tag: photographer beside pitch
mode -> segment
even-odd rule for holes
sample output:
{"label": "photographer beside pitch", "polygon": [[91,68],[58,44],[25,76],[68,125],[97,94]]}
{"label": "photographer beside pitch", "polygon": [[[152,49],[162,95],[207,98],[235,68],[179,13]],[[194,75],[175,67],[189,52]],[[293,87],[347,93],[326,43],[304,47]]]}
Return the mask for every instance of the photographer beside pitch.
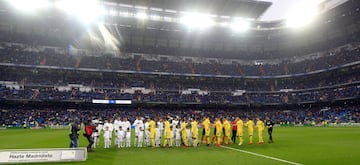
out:
{"label": "photographer beside pitch", "polygon": [[69,147],[72,148],[77,148],[78,146],[78,138],[79,134],[78,132],[80,131],[79,120],[77,119],[75,119],[73,123],[70,124],[70,131],[69,135],[70,139],[70,143]]}

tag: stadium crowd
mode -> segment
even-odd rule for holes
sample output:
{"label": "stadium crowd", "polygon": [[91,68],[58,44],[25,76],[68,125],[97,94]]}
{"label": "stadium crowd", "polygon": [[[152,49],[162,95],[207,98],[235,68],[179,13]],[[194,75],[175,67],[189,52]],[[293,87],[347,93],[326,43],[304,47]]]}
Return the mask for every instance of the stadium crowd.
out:
{"label": "stadium crowd", "polygon": [[327,88],[318,90],[295,92],[273,92],[268,93],[254,92],[244,93],[240,95],[235,95],[230,92],[225,93],[223,92],[216,92],[205,94],[201,94],[196,92],[192,92],[188,94],[183,94],[178,91],[172,91],[152,92],[145,94],[140,91],[133,93],[127,93],[118,89],[94,90],[87,92],[74,88],[68,91],[59,91],[58,89],[51,87],[44,87],[35,89],[33,88],[17,89],[1,86],[0,87],[0,99],[7,100],[20,100],[59,101],[80,100],[84,102],[91,102],[92,99],[121,100],[131,100],[134,102],[146,103],[150,102],[171,103],[169,104],[177,103],[190,103],[213,104],[283,104],[315,102],[320,102],[333,101],[341,99],[356,98],[360,97],[360,88],[357,84],[350,86],[343,86],[336,88]]}
{"label": "stadium crowd", "polygon": [[1,47],[0,56],[0,63],[9,63],[33,65],[58,66],[63,67],[88,68],[137,71],[156,72],[181,73],[201,74],[220,75],[247,76],[266,76],[283,75],[307,73],[313,71],[330,68],[360,60],[360,49],[358,48],[350,51],[348,50],[343,50],[334,54],[334,53],[327,52],[328,55],[315,59],[293,63],[285,61],[279,64],[269,65],[271,64],[255,65],[225,64],[221,64],[216,62],[206,63],[180,62],[174,62],[166,60],[158,61],[149,61],[145,60],[140,56],[135,56],[134,58],[122,59],[111,56],[104,55],[99,57],[91,56],[72,56],[65,53],[61,54],[55,52],[55,50],[47,49],[43,51],[31,51],[30,46],[17,46],[19,45],[6,46],[4,43]]}
{"label": "stadium crowd", "polygon": [[35,108],[18,107],[8,108],[3,108],[0,112],[0,125],[7,127],[21,127],[25,125],[27,127],[47,127],[68,126],[74,118],[78,118],[82,121],[86,121],[90,119],[96,119],[104,122],[106,120],[113,119],[118,116],[118,117],[127,118],[130,122],[134,122],[137,116],[146,117],[154,116],[157,117],[164,117],[168,115],[173,116],[178,116],[188,118],[201,118],[208,116],[213,121],[217,117],[221,118],[226,117],[231,118],[238,116],[244,119],[247,115],[253,117],[258,116],[263,119],[267,116],[273,120],[275,124],[288,123],[295,125],[300,124],[304,124],[314,122],[319,125],[323,121],[327,121],[330,123],[349,123],[353,122],[358,123],[360,122],[360,107],[355,105],[353,106],[338,106],[319,108],[296,109],[292,110],[284,109],[276,109],[262,110],[256,109],[252,110],[230,109],[221,109],[175,108],[162,108],[158,109],[150,108],[113,108],[109,107],[105,108],[98,108],[94,107],[87,109],[70,109],[65,106],[61,107],[62,106],[41,109]]}
{"label": "stadium crowd", "polygon": [[278,91],[282,89],[288,89],[299,90],[326,87],[342,84],[353,83],[360,81],[359,69],[349,69],[345,72],[341,70],[337,70],[326,73],[306,76],[283,78],[276,78],[263,79],[259,78],[255,79],[215,78],[178,76],[136,76],[138,75],[130,76],[125,74],[115,73],[96,72],[76,71],[63,70],[41,69],[10,67],[0,67],[0,72],[2,76],[0,81],[12,81],[22,85],[23,86],[66,86],[70,84],[77,84],[97,89],[143,87],[147,89],[162,90],[184,90],[191,88],[209,91],[233,91],[237,90],[256,91]]}

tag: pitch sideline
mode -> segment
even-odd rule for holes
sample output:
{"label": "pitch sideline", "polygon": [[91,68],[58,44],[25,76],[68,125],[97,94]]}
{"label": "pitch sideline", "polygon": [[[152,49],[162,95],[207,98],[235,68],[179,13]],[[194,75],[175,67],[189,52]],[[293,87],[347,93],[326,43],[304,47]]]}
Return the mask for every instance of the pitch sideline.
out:
{"label": "pitch sideline", "polygon": [[220,147],[224,148],[240,152],[246,153],[251,155],[255,155],[256,156],[265,158],[270,159],[277,161],[286,163],[296,165],[301,165],[303,164],[298,163],[285,160],[274,157],[264,155],[248,151],[234,148],[225,146],[222,146]]}

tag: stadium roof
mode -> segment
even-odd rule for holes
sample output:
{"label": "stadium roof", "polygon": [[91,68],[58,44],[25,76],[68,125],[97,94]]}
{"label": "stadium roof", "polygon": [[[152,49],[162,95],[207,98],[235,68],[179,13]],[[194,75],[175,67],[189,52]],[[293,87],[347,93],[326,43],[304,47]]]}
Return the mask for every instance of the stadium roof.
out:
{"label": "stadium roof", "polygon": [[307,1],[316,4],[321,4],[322,7],[326,7],[330,8],[335,7],[347,1],[348,0],[263,0],[266,1],[271,2],[272,4],[259,19],[261,21],[266,21],[281,20],[286,19],[287,14],[297,6],[298,6]]}
{"label": "stadium roof", "polygon": [[203,12],[216,15],[223,16],[240,17],[244,18],[257,19],[272,5],[272,2],[259,1],[255,0],[105,0],[108,2],[116,2],[116,3],[142,6],[173,10],[178,12],[181,11],[192,11]]}

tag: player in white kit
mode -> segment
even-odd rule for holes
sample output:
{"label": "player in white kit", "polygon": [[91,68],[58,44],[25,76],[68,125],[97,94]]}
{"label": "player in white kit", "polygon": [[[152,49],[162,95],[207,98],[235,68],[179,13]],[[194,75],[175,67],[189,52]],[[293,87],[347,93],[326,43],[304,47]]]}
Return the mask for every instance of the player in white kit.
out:
{"label": "player in white kit", "polygon": [[135,129],[135,136],[134,147],[136,147],[136,143],[138,142],[138,138],[140,130],[139,131],[140,126],[144,125],[143,124],[143,121],[142,121],[140,116],[137,116],[136,120],[134,121],[133,125]]}
{"label": "player in white kit", "polygon": [[186,126],[186,130],[187,142],[188,146],[191,146],[193,143],[192,137],[191,126],[188,122]]}
{"label": "player in white kit", "polygon": [[144,129],[145,136],[145,146],[150,146],[150,138],[149,123],[149,118],[145,119],[147,120],[144,125],[144,126],[145,131]]}
{"label": "player in white kit", "polygon": [[128,127],[125,134],[127,135],[125,135],[126,139],[126,147],[131,147],[131,130],[130,132],[131,128]]}
{"label": "player in white kit", "polygon": [[175,143],[176,147],[180,147],[181,143],[181,129],[179,123],[174,130],[175,130]]}
{"label": "player in white kit", "polygon": [[155,147],[160,147],[161,139],[161,134],[162,136],[161,132],[161,129],[157,123],[156,122],[155,135]]}
{"label": "player in white kit", "polygon": [[[172,120],[171,124],[173,128],[176,128],[179,123],[179,117],[177,116]],[[173,140],[173,144],[175,144],[176,135],[176,131],[175,130],[177,129],[173,129],[172,138]]]}
{"label": "player in white kit", "polygon": [[[114,121],[114,126],[115,134],[118,134],[119,128],[121,125],[122,127],[122,122],[120,117],[116,117],[116,119]],[[115,145],[118,145],[117,141],[118,142],[119,141],[117,136],[116,135],[114,141]]]}
{"label": "player in white kit", "polygon": [[104,138],[104,148],[109,148],[110,147],[111,137],[112,132],[110,130],[108,126],[105,126],[104,129],[104,136],[103,134]]}
{"label": "player in white kit", "polygon": [[105,127],[109,128],[108,129],[109,132],[110,130],[110,141],[109,146],[111,146],[112,133],[114,129],[114,126],[112,122],[112,119],[109,119],[109,121],[105,121],[105,123],[103,129],[105,132]]}
{"label": "player in white kit", "polygon": [[117,134],[117,142],[118,140],[117,145],[119,149],[121,146],[121,148],[124,147],[124,142],[125,132],[122,128],[122,126],[120,126],[118,131]]}
{"label": "player in white kit", "polygon": [[144,136],[144,128],[145,127],[141,126],[139,128],[138,136],[138,140],[137,145],[138,147],[142,147],[143,140]]}

